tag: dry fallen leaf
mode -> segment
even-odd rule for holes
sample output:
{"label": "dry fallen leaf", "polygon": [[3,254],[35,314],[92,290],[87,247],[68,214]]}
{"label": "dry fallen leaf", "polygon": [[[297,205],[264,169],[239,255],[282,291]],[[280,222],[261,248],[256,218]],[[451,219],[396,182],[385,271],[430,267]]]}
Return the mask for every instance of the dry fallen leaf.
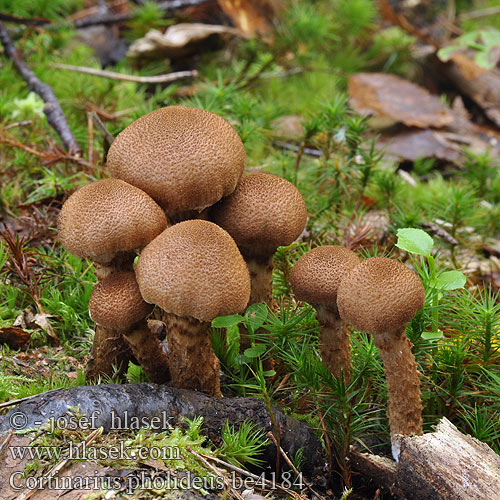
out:
{"label": "dry fallen leaf", "polygon": [[218,0],[220,6],[225,13],[230,17],[234,24],[240,31],[246,35],[252,36],[259,34],[271,42],[273,30],[272,23],[277,11],[276,0]]}
{"label": "dry fallen leaf", "polygon": [[437,131],[429,130],[410,129],[391,135],[384,135],[380,136],[377,142],[377,148],[382,149],[387,154],[394,156],[398,159],[413,162],[420,158],[435,158],[453,163],[458,163],[462,156],[460,147],[446,138],[444,134]]}
{"label": "dry fallen leaf", "polygon": [[438,97],[430,94],[427,90],[397,76],[383,73],[358,73],[349,78],[348,88],[353,108],[360,114],[374,114],[383,116],[404,124],[408,126],[441,128],[452,123],[454,119],[453,113],[442,103]]}
{"label": "dry fallen leaf", "polygon": [[182,57],[196,51],[200,43],[206,41],[208,37],[217,36],[227,40],[242,35],[238,30],[230,27],[219,25],[211,25],[199,23],[181,23],[169,27],[165,33],[154,29],[149,31],[144,37],[137,40],[130,46],[127,56],[134,58],[138,58],[145,57],[149,58],[164,57]]}
{"label": "dry fallen leaf", "polygon": [[31,333],[21,328],[13,326],[11,327],[6,327],[0,328],[0,344],[7,344],[10,348],[15,349],[21,349],[26,346],[30,339]]}

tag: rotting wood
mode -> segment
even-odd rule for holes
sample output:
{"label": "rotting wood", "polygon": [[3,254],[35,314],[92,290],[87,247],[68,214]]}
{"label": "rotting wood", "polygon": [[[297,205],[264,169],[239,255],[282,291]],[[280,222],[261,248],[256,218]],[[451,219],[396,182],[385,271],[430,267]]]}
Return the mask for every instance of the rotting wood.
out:
{"label": "rotting wood", "polygon": [[500,500],[500,457],[490,447],[469,435],[462,434],[448,419],[443,418],[436,427],[435,432],[425,434],[421,436],[401,436],[401,449],[398,463],[384,457],[351,451],[350,458],[353,470],[399,499],[404,500]]}

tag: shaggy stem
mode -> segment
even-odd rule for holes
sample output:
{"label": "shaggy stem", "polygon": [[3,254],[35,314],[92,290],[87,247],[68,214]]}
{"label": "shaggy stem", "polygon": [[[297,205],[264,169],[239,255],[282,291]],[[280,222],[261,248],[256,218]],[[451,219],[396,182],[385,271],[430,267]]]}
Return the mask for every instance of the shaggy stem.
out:
{"label": "shaggy stem", "polygon": [[343,373],[344,382],[348,385],[351,381],[352,371],[350,341],[348,325],[340,318],[336,306],[328,306],[317,304],[313,304],[317,312],[317,317],[320,327],[320,351],[323,364],[328,367],[335,377],[339,377]]}
{"label": "shaggy stem", "polygon": [[142,321],[132,329],[122,332],[124,338],[138,362],[148,376],[151,382],[161,384],[168,382],[170,379],[169,360],[167,356],[164,352],[160,342],[156,336],[152,334],[147,325],[147,321]]}
{"label": "shaggy stem", "polygon": [[[114,373],[123,379],[128,367],[128,363],[132,357],[132,352],[122,336],[119,332],[96,325],[93,343],[86,366],[86,375],[89,380],[95,380],[100,376],[110,376]],[[132,270],[135,254],[130,252],[120,252],[107,264],[94,263],[97,278],[100,281],[113,273],[121,271]]]}
{"label": "shaggy stem", "polygon": [[380,335],[374,335],[374,341],[379,350],[383,361],[388,391],[388,408],[391,436],[398,434],[405,435],[419,435],[423,434],[422,423],[422,408],[419,372],[415,358],[411,350],[411,343],[404,333],[404,328],[402,332],[394,333],[387,333]]}
{"label": "shaggy stem", "polygon": [[244,255],[251,279],[251,292],[249,305],[256,303],[265,303],[270,305],[272,301],[272,274],[273,270],[272,255],[261,258],[249,258]]}
{"label": "shaggy stem", "polygon": [[220,384],[220,363],[211,346],[209,332],[210,322],[201,322],[193,318],[181,317],[171,313],[166,313],[167,327],[167,339],[169,363],[173,387],[200,391],[216,397],[221,397]]}
{"label": "shaggy stem", "polygon": [[99,325],[96,325],[93,344],[87,361],[86,370],[86,378],[90,381],[94,381],[103,376],[110,377],[117,375],[122,379],[128,368],[128,363],[132,356],[132,353],[129,347],[124,341],[122,334],[115,330],[109,329]]}

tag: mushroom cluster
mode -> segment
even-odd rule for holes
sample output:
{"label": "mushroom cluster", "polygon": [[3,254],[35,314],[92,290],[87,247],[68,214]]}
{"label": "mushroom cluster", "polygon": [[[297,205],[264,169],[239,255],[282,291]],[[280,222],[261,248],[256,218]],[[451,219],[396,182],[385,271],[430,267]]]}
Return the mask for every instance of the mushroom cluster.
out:
{"label": "mushroom cluster", "polygon": [[382,257],[372,257],[361,262],[353,252],[343,247],[324,246],[315,248],[302,256],[294,266],[290,278],[292,288],[297,298],[308,302],[316,308],[320,327],[320,349],[323,362],[336,377],[342,376],[348,383],[351,379],[350,346],[347,325],[352,325],[359,330],[373,335],[375,344],[379,350],[383,361],[388,390],[388,411],[394,459],[399,456],[398,435],[422,435],[422,408],[419,373],[410,340],[405,335],[406,325],[425,304],[425,291],[421,282],[414,272],[398,261]]}
{"label": "mushroom cluster", "polygon": [[[111,375],[117,368],[123,373],[133,355],[153,382],[163,383],[171,380],[173,386],[201,391],[220,396],[219,363],[212,349],[208,333],[211,320],[217,316],[240,313],[252,302],[271,302],[272,257],[278,246],[289,244],[299,236],[305,227],[307,215],[305,203],[295,186],[280,177],[268,174],[252,174],[242,177],[246,159],[244,147],[235,129],[222,117],[203,109],[172,106],[150,112],[132,123],[117,136],[108,153],[107,167],[112,178],[91,183],[72,194],[63,205],[58,223],[60,241],[70,253],[94,260],[98,281],[89,303],[89,314],[96,324],[94,341],[87,367],[87,376]],[[146,320],[155,304],[162,309],[167,327],[167,354],[157,338],[148,330]]]}

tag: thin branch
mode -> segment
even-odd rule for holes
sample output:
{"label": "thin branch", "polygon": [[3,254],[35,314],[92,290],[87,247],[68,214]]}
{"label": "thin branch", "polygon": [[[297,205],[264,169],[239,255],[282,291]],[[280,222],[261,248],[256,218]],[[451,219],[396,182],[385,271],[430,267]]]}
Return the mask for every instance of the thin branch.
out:
{"label": "thin branch", "polygon": [[12,60],[16,68],[22,77],[27,83],[29,89],[37,93],[45,101],[44,112],[50,125],[54,128],[60,137],[66,149],[74,156],[81,156],[82,151],[71,131],[63,111],[56,96],[50,86],[40,81],[33,71],[27,66],[14,46],[6,29],[3,23],[0,20],[0,41],[4,48],[5,55]]}
{"label": "thin branch", "polygon": [[108,130],[102,121],[99,117],[96,112],[92,111],[89,114],[95,124],[103,134],[105,139],[110,146],[114,142],[114,138],[112,135]]}
{"label": "thin branch", "polygon": [[115,80],[140,83],[166,83],[176,81],[180,79],[191,77],[195,77],[199,74],[196,70],[175,72],[167,74],[152,76],[142,76],[130,75],[94,68],[62,64],[51,64],[50,67],[69,71],[77,72],[99,77],[107,78]]}
{"label": "thin branch", "polygon": [[16,16],[2,12],[0,12],[0,21],[10,22],[12,23],[25,25],[30,26],[41,26],[52,22],[48,19],[44,18],[24,18]]}
{"label": "thin branch", "polygon": [[244,500],[241,494],[233,487],[228,479],[215,467],[211,464],[203,457],[197,453],[189,447],[186,447],[187,451],[197,458],[217,476],[222,478],[225,485],[238,500]]}
{"label": "thin branch", "polygon": [[[82,19],[75,20],[68,23],[53,23],[51,20],[42,18],[23,18],[4,13],[0,13],[0,20],[12,23],[35,26],[44,26],[50,29],[57,29],[66,25],[78,29],[98,25],[105,25],[116,24],[130,20],[136,17],[137,11],[124,13],[89,16]],[[171,0],[161,2],[157,4],[158,8],[165,12],[170,12],[207,3],[212,0]]]}
{"label": "thin branch", "polygon": [[458,16],[459,21],[470,20],[500,14],[500,6],[495,6],[493,7],[487,8],[479,10],[463,13]]}
{"label": "thin branch", "polygon": [[293,463],[285,452],[281,447],[276,439],[272,433],[273,432],[268,432],[266,437],[270,438],[279,450],[280,453],[283,457],[287,464],[291,467],[293,471],[297,476],[302,478],[301,479],[312,494],[318,498],[318,499],[322,500],[325,498],[318,493],[318,492],[313,489],[311,484],[305,478],[301,477],[301,473],[297,469]]}

